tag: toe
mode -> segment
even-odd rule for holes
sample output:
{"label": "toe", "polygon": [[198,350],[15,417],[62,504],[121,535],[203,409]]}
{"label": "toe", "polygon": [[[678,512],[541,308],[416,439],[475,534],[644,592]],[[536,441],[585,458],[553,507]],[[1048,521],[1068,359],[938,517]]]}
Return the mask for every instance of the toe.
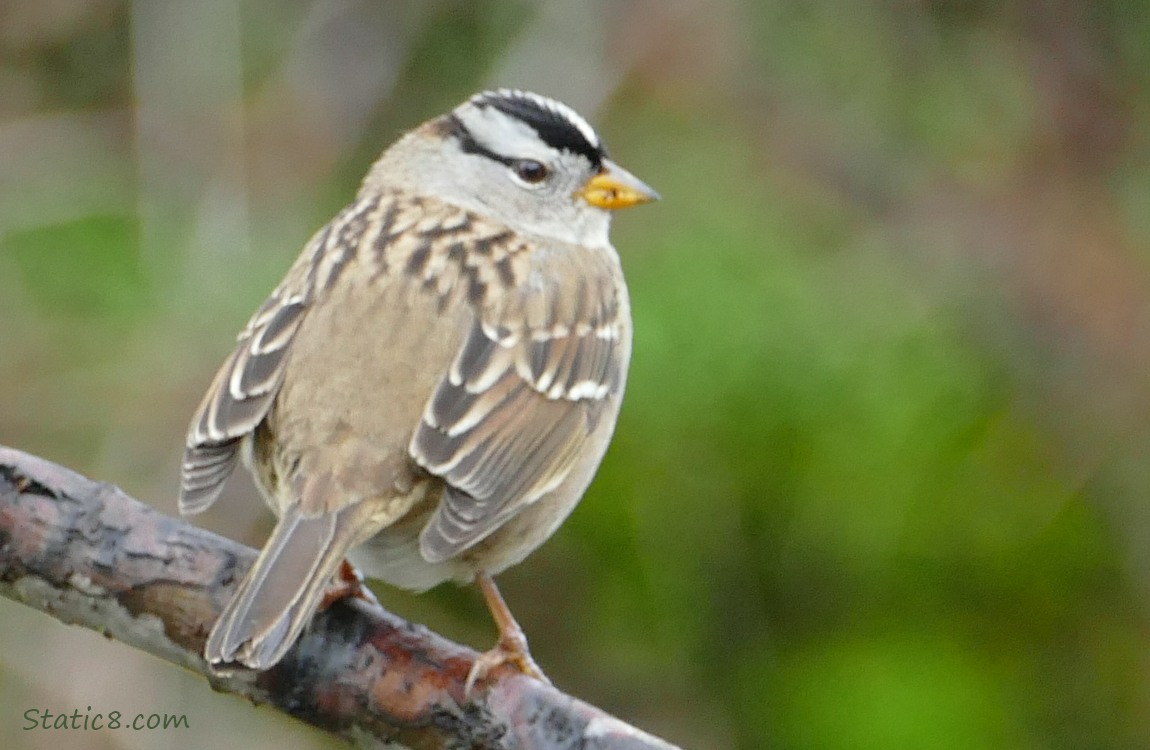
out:
{"label": "toe", "polygon": [[492,649],[482,654],[477,658],[469,672],[465,685],[465,695],[470,697],[476,683],[487,678],[492,671],[503,665],[510,665],[520,672],[550,685],[550,681],[536,663],[527,649],[526,641],[521,638],[519,640],[503,639]]}

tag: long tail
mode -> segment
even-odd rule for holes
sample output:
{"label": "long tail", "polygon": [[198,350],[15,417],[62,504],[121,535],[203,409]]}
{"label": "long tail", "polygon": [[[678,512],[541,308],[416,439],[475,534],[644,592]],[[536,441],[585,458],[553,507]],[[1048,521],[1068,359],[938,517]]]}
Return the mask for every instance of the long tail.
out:
{"label": "long tail", "polygon": [[225,667],[229,664],[238,664],[261,671],[275,665],[293,645],[321,602],[326,589],[349,550],[363,538],[362,513],[355,513],[355,508],[305,517],[297,507],[289,507],[279,520],[255,563],[211,631],[205,647],[205,657],[213,667]]}

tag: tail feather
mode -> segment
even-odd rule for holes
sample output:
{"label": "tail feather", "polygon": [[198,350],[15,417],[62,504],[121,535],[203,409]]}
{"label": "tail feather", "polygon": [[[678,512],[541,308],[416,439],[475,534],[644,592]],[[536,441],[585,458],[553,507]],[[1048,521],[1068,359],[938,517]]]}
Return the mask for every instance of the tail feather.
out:
{"label": "tail feather", "polygon": [[266,669],[276,664],[293,645],[321,602],[327,587],[351,547],[361,540],[362,525],[351,507],[338,512],[304,517],[297,507],[289,507],[279,520],[255,563],[211,631],[205,649],[205,657],[214,667],[237,663],[256,670]]}

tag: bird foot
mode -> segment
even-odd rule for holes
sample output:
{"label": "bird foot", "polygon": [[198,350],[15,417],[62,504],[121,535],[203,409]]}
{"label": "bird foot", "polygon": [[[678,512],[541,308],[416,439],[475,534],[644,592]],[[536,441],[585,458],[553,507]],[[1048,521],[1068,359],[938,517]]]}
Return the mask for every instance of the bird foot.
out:
{"label": "bird foot", "polygon": [[379,607],[379,602],[371,590],[365,585],[363,576],[346,558],[342,563],[330,586],[326,590],[318,610],[325,610],[340,600],[351,597],[360,599]]}
{"label": "bird foot", "polygon": [[529,653],[526,637],[520,631],[503,633],[496,646],[478,657],[469,671],[465,685],[465,696],[469,698],[476,683],[484,679],[495,669],[507,663],[522,673],[550,685],[550,681],[544,674]]}

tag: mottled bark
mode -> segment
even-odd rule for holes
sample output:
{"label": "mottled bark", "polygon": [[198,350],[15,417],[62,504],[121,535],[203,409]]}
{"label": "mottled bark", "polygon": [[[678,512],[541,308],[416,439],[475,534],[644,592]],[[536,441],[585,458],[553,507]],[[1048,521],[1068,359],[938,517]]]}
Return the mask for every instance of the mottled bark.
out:
{"label": "mottled bark", "polygon": [[0,594],[43,611],[64,622],[81,625],[206,676],[214,689],[239,694],[365,746],[387,740],[413,748],[623,748],[667,750],[672,747],[582,702],[505,667],[497,671],[467,700],[463,685],[476,653],[360,600],[343,601],[322,612],[282,663],[263,673],[210,674],[200,654],[209,628],[256,555],[254,550],[162,514],[107,484],[97,483],[40,458],[0,446]]}

